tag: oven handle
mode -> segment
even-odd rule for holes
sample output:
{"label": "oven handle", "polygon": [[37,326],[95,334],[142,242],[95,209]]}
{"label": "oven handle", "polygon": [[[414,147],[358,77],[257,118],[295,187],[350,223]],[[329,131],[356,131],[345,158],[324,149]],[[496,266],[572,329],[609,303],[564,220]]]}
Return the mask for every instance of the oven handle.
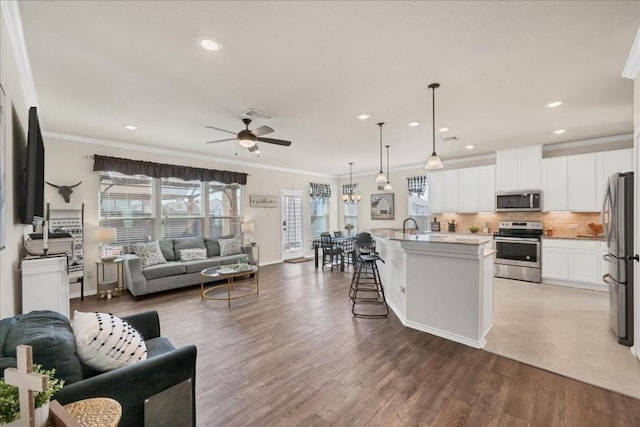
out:
{"label": "oven handle", "polygon": [[534,242],[538,242],[541,241],[537,238],[532,238],[514,237],[510,237],[496,236],[493,238],[497,241],[513,241]]}

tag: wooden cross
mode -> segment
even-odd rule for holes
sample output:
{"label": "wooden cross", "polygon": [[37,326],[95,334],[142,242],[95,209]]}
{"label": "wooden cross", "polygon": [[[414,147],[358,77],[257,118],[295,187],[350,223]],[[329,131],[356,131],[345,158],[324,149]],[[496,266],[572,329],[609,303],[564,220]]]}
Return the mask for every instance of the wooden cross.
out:
{"label": "wooden cross", "polygon": [[17,386],[19,390],[20,410],[20,416],[19,421],[22,426],[34,427],[35,406],[34,395],[34,391],[43,392],[47,387],[48,376],[42,374],[34,373],[33,368],[32,347],[27,345],[17,345],[17,368],[9,368],[5,369],[5,383],[12,385]]}

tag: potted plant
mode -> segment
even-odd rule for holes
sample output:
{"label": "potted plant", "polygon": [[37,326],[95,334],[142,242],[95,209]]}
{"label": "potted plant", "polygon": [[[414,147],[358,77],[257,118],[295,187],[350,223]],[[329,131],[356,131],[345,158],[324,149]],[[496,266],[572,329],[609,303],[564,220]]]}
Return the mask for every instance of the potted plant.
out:
{"label": "potted plant", "polygon": [[[34,393],[36,426],[46,426],[49,412],[49,402],[52,396],[63,387],[65,381],[55,378],[55,369],[47,370],[43,369],[40,364],[34,364],[33,371],[48,376],[47,387],[43,392],[38,392]],[[9,427],[20,424],[18,419],[20,415],[19,400],[19,392],[17,387],[5,383],[4,379],[0,379],[0,425]]]}
{"label": "potted plant", "polygon": [[347,223],[344,228],[347,230],[347,235],[349,236],[351,235],[351,231],[354,227],[354,225],[350,223]]}

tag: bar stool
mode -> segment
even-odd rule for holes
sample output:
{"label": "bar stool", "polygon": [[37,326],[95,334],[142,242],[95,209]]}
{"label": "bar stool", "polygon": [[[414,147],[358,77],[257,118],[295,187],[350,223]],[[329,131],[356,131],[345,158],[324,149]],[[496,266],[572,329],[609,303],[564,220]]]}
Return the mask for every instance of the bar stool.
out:
{"label": "bar stool", "polygon": [[[383,287],[377,265],[377,261],[385,262],[376,252],[368,254],[360,253],[355,267],[349,292],[349,296],[352,301],[352,312],[355,317],[370,318],[385,318],[389,315],[389,310],[387,305]],[[356,304],[366,304],[381,305],[384,310],[382,313],[369,313],[356,311]]]}

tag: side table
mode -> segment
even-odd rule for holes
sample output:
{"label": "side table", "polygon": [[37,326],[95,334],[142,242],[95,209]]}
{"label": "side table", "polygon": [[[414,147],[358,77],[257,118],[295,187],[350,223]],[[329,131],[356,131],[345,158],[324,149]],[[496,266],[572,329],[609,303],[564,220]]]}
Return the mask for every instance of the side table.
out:
{"label": "side table", "polygon": [[[118,296],[124,292],[123,275],[123,258],[105,259],[104,258],[96,261],[97,272],[96,270],[96,289],[98,298],[105,298],[109,299],[113,296]],[[115,266],[115,279],[117,280],[106,281],[106,276],[105,267],[108,266]]]}

